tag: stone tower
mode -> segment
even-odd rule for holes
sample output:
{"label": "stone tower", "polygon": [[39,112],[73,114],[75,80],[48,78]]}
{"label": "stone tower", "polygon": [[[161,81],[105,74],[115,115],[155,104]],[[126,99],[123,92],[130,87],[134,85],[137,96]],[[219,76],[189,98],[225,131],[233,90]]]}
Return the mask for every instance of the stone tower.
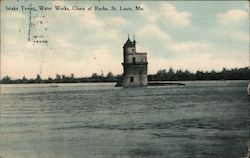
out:
{"label": "stone tower", "polygon": [[129,38],[127,40],[123,47],[123,64],[122,62],[123,68],[123,76],[121,84],[122,87],[132,87],[147,86],[148,82],[147,69],[148,62],[147,61],[147,53],[140,53],[136,52],[136,42],[134,38],[132,42]]}

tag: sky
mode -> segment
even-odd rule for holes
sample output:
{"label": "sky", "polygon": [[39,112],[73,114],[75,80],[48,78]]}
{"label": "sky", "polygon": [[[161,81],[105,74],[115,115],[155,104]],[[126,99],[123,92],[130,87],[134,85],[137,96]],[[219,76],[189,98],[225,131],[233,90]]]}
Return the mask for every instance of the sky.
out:
{"label": "sky", "polygon": [[[77,77],[84,77],[89,76],[93,73],[106,75],[109,71],[115,74],[122,74],[123,46],[127,39],[129,33],[131,40],[134,34],[137,44],[137,52],[148,52],[148,73],[152,74],[162,69],[168,69],[171,67],[175,70],[180,69],[184,70],[187,69],[193,72],[198,70],[207,71],[213,70],[220,71],[223,67],[228,68],[244,67],[249,66],[249,5],[247,1],[152,1],[62,1],[50,0],[46,1],[24,0],[3,0],[1,3],[1,77],[8,75],[14,78],[35,78],[38,73],[44,78],[50,77],[54,78],[56,74],[62,74],[69,75],[72,73]],[[92,6],[107,7],[109,10],[112,6],[118,9],[116,11],[72,10],[73,6],[88,8]],[[31,21],[34,25],[29,28],[29,10],[22,10],[22,6],[28,7],[30,4],[38,10],[32,12],[32,17]],[[43,40],[47,40],[49,44],[39,43],[33,43],[34,35],[43,35]],[[55,10],[55,6],[67,6],[71,11],[59,11]],[[40,5],[53,8],[49,11],[41,11],[38,9]],[[120,6],[123,8],[131,7],[134,11],[119,11]],[[139,6],[144,9],[140,11],[135,11],[135,6]],[[7,10],[6,7],[15,7],[19,10]],[[31,41],[27,41],[29,36],[31,37]]]}

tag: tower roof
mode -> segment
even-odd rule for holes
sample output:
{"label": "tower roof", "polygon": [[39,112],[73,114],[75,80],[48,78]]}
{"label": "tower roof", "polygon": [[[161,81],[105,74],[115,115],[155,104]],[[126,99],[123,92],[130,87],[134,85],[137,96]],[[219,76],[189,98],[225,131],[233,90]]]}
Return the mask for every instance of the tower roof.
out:
{"label": "tower roof", "polygon": [[135,42],[130,41],[129,37],[128,39],[124,45],[124,47],[134,47],[135,46]]}

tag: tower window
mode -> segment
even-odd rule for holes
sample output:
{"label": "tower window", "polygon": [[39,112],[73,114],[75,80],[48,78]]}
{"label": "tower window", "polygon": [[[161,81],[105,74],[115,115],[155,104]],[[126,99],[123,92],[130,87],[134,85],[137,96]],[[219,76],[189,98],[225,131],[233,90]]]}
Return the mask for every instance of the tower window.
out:
{"label": "tower window", "polygon": [[136,61],[135,57],[133,57],[133,63],[137,62]]}
{"label": "tower window", "polygon": [[130,82],[134,82],[134,77],[130,77]]}

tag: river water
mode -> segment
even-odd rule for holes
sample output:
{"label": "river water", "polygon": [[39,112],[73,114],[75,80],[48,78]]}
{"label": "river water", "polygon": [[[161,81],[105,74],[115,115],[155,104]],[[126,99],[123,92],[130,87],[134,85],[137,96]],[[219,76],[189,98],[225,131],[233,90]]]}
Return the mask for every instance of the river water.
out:
{"label": "river water", "polygon": [[187,86],[176,86],[117,89],[113,83],[83,84],[40,84],[18,85],[1,85],[0,138],[0,158],[93,158],[105,158],[120,157],[124,158],[151,157],[159,158],[163,157],[172,158],[237,158],[246,155],[249,136],[249,112],[250,100],[246,92],[248,81],[197,81],[193,82],[184,82]]}

